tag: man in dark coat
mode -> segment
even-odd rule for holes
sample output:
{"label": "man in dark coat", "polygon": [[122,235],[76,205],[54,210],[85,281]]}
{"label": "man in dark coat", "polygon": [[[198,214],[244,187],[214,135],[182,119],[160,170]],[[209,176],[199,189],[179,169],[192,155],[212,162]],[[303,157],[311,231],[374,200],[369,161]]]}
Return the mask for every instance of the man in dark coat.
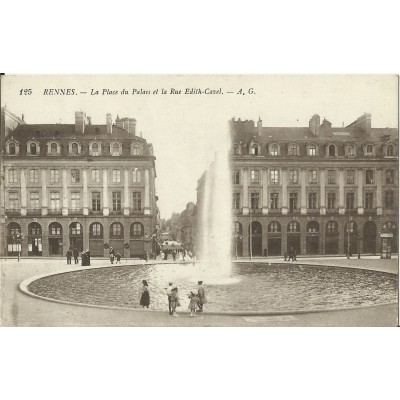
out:
{"label": "man in dark coat", "polygon": [[67,254],[66,252],[67,264],[71,264],[72,257],[72,253],[71,249],[68,249]]}
{"label": "man in dark coat", "polygon": [[78,264],[79,260],[78,262],[79,252],[76,247],[73,249],[73,253],[74,259],[75,264]]}

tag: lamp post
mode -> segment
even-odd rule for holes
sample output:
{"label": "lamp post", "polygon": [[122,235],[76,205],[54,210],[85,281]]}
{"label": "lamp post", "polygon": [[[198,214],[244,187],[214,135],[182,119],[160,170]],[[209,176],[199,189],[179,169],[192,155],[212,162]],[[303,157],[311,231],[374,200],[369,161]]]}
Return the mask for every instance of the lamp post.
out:
{"label": "lamp post", "polygon": [[237,241],[242,239],[242,235],[238,234],[240,233],[236,233],[234,234],[235,244],[235,253],[236,261],[238,261],[238,245]]}
{"label": "lamp post", "polygon": [[23,237],[20,233],[16,233],[15,235],[15,239],[17,244],[17,257],[18,263],[20,260],[21,250],[21,246]]}
{"label": "lamp post", "polygon": [[249,250],[249,256],[251,261],[253,259],[252,248],[252,208],[250,208],[249,211],[250,221],[250,225],[249,230],[250,228],[250,232],[249,239],[250,237]]}
{"label": "lamp post", "polygon": [[350,259],[350,222],[351,224],[350,217],[350,212],[348,212],[347,230],[347,259]]}
{"label": "lamp post", "polygon": [[359,232],[358,239],[358,259],[362,258],[360,257],[361,245],[362,236],[361,232]]}

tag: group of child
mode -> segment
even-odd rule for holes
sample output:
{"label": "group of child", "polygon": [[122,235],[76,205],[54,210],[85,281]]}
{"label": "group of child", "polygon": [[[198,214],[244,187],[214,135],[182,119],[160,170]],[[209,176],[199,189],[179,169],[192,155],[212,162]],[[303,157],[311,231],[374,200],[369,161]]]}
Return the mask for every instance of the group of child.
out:
{"label": "group of child", "polygon": [[[195,317],[195,312],[203,312],[203,306],[207,301],[204,288],[202,287],[203,281],[198,281],[198,288],[192,290],[188,296],[189,300],[190,300],[188,308],[190,311],[190,317]],[[164,289],[168,297],[169,315],[176,317],[180,317],[176,312],[177,307],[181,306],[179,297],[178,292],[178,287],[171,282],[169,282],[169,286]],[[147,280],[142,281],[143,284],[140,297],[139,304],[144,308],[148,308],[150,303],[150,297]]]}

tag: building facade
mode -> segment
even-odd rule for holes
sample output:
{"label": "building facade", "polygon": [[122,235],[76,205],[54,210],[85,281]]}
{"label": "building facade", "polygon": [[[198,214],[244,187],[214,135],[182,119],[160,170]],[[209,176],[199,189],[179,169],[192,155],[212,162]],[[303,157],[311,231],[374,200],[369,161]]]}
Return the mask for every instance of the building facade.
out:
{"label": "building facade", "polygon": [[312,116],[308,127],[263,127],[261,122],[231,120],[231,135],[232,141],[231,160],[233,225],[233,251],[245,256],[280,255],[293,248],[298,254],[329,254],[380,253],[383,236],[390,237],[392,252],[397,252],[398,212],[398,129],[371,128],[371,114],[365,114],[348,126],[335,128],[325,118],[321,124],[319,115]]}
{"label": "building facade", "polygon": [[94,125],[84,112],[75,112],[75,124],[19,124],[12,129],[4,132],[2,166],[3,182],[1,200],[4,216],[2,222],[5,239],[0,250],[2,255],[13,256],[20,251],[22,256],[63,256],[69,248],[76,248],[80,251],[89,249],[92,256],[108,256],[110,246],[125,257],[143,257],[146,251],[152,252],[155,247],[159,216],[155,186],[156,170],[152,145],[141,137],[136,136],[136,120],[132,118],[119,118],[113,123],[111,114],[106,114],[106,125]]}

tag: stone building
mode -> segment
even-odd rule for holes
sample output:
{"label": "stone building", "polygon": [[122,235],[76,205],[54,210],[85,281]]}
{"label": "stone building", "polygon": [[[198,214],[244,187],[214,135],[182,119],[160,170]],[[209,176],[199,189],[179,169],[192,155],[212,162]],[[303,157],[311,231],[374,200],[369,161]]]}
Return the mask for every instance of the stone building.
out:
{"label": "stone building", "polygon": [[[398,212],[398,129],[371,128],[371,114],[365,114],[346,127],[332,127],[330,122],[325,119],[321,123],[319,115],[312,116],[307,127],[263,127],[261,119],[256,124],[252,121],[231,120],[231,136],[232,142],[231,157],[233,228],[233,248],[241,255],[248,256],[251,252],[253,256],[270,255],[281,255],[292,248],[299,254],[329,254],[380,253],[383,237],[390,237],[392,251],[397,252]],[[198,188],[201,194],[201,179]]]}
{"label": "stone building", "polygon": [[18,252],[17,236],[22,235],[21,256],[63,256],[69,248],[89,249],[92,256],[108,256],[110,246],[125,257],[143,257],[146,251],[152,251],[156,241],[158,213],[155,185],[156,169],[152,145],[141,137],[136,136],[136,120],[132,118],[119,118],[113,123],[111,114],[106,114],[106,125],[94,125],[83,111],[76,111],[74,124],[32,124],[20,123],[12,129],[5,130],[2,145],[2,173],[5,181],[2,187],[1,206],[5,213],[2,222],[6,237],[0,249],[2,255],[13,256]]}

